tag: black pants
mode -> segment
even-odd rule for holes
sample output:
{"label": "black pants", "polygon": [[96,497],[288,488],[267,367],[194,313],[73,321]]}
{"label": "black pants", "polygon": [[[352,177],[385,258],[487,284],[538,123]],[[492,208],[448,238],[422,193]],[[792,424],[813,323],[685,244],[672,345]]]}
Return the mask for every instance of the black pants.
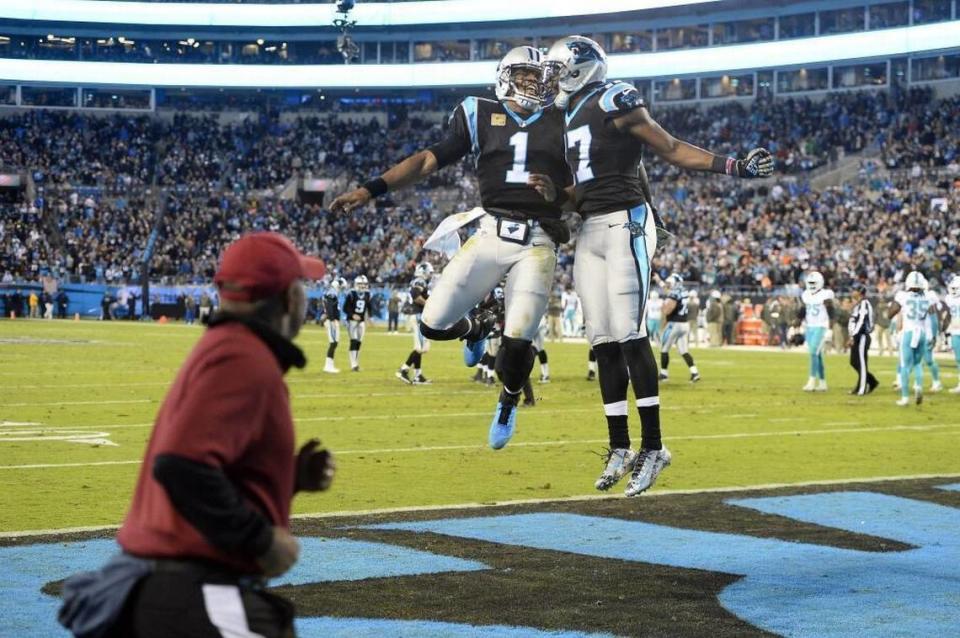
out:
{"label": "black pants", "polygon": [[[236,578],[198,570],[194,571],[155,572],[139,583],[128,600],[123,617],[111,636],[130,638],[221,638],[224,634],[217,627],[245,623],[250,632],[269,638],[294,638],[293,618],[294,614],[293,604],[261,588],[239,583]],[[243,618],[239,618],[237,612],[242,609]]]}
{"label": "black pants", "polygon": [[871,342],[871,338],[869,334],[854,336],[850,353],[850,365],[857,371],[858,375],[857,382],[853,390],[857,394],[864,394],[868,392],[870,388],[878,383],[875,377],[868,371],[868,353]]}
{"label": "black pants", "polygon": [[388,319],[388,331],[398,331],[399,316],[399,312],[389,312]]}

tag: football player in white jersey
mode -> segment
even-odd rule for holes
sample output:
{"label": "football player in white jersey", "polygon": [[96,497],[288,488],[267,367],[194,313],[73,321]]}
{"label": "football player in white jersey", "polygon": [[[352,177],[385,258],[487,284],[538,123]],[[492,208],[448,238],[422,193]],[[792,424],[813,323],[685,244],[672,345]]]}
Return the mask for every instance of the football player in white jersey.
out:
{"label": "football player in white jersey", "polygon": [[802,304],[799,309],[796,325],[806,321],[805,340],[810,358],[809,379],[803,391],[827,391],[823,353],[825,346],[825,338],[834,313],[832,301],[834,297],[833,290],[825,289],[823,274],[814,270],[805,277],[805,289],[801,296]]}
{"label": "football player in white jersey", "polygon": [[663,320],[663,308],[664,302],[657,290],[650,291],[647,303],[647,332],[650,336],[651,341],[659,345],[661,340],[661,332]]}
{"label": "football player in white jersey", "polygon": [[932,306],[926,294],[926,281],[922,274],[913,270],[907,276],[905,282],[905,290],[898,292],[888,311],[890,319],[899,316],[898,322],[901,329],[899,369],[901,399],[896,402],[899,407],[909,405],[909,378],[912,370],[915,375],[916,404],[922,403],[923,369],[922,363],[926,348],[927,334],[927,318]]}
{"label": "football player in white jersey", "polygon": [[931,393],[941,392],[942,388],[940,376],[940,368],[934,356],[934,350],[940,329],[939,313],[941,305],[939,296],[931,288],[929,280],[925,280],[926,285],[924,291],[925,296],[930,303],[930,308],[927,318],[927,346],[924,352],[924,364],[930,372],[932,378]]}
{"label": "football player in white jersey", "polygon": [[[944,321],[947,325],[946,333],[950,340],[950,344],[954,354],[957,367],[960,371],[960,275],[955,275],[948,285],[947,294],[943,301],[950,319]],[[960,394],[960,373],[958,373],[958,382],[956,387],[950,390],[951,393]]]}

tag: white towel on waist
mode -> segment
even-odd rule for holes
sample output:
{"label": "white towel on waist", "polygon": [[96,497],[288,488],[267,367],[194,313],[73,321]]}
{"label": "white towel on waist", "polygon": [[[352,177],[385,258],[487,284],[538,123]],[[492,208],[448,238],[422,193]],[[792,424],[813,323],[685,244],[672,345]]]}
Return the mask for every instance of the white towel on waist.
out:
{"label": "white towel on waist", "polygon": [[445,217],[424,244],[423,249],[445,253],[448,257],[452,257],[459,249],[462,244],[457,230],[487,213],[483,208],[477,207],[468,211],[458,213]]}

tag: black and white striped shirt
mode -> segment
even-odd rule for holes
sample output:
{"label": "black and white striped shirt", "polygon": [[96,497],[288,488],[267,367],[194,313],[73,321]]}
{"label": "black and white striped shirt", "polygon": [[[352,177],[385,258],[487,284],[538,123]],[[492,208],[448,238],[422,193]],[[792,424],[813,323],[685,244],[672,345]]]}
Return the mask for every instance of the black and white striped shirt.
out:
{"label": "black and white striped shirt", "polygon": [[848,331],[851,339],[861,335],[870,335],[874,327],[874,313],[871,303],[864,297],[852,311],[850,317],[848,324]]}

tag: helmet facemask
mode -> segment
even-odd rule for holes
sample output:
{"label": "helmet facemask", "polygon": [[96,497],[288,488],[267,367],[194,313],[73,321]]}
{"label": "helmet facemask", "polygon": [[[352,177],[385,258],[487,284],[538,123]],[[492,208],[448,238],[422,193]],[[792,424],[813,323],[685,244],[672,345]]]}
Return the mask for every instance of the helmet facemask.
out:
{"label": "helmet facemask", "polygon": [[542,71],[539,64],[512,64],[501,67],[497,80],[497,97],[502,101],[511,101],[525,110],[535,112],[542,108],[546,91],[542,79]]}

